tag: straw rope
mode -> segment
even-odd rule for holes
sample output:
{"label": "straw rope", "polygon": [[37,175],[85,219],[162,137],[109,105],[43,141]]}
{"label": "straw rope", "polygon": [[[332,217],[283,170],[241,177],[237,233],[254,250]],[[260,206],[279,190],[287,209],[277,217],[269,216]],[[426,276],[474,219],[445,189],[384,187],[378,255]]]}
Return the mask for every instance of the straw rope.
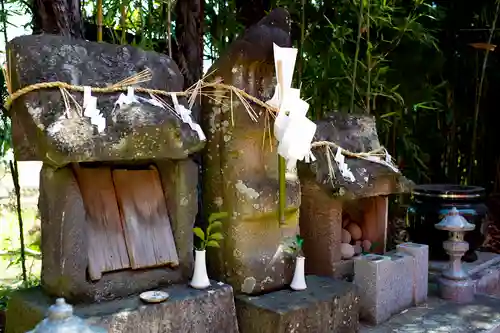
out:
{"label": "straw rope", "polygon": [[[233,104],[233,93],[239,98],[251,118],[257,122],[257,118],[248,101],[250,101],[267,110],[274,116],[280,111],[255,97],[236,87],[218,82],[205,83],[202,79],[186,90],[181,92],[168,92],[163,90],[140,87],[134,87],[134,91],[142,93],[147,93],[153,96],[159,96],[168,97],[174,94],[177,96],[189,96],[190,108],[194,102],[194,99],[199,95],[204,95],[211,96],[202,92],[208,88],[230,91],[230,103]],[[71,100],[77,107],[77,112],[81,114],[82,112],[81,108],[68,91],[84,92],[84,86],[78,85],[73,85],[62,81],[42,82],[30,85],[13,92],[11,89],[11,81],[6,68],[2,68],[5,76],[9,95],[4,105],[6,110],[10,110],[14,101],[29,93],[44,89],[53,89],[57,88],[60,90],[67,109],[69,109],[68,101]],[[146,82],[152,79],[152,74],[151,70],[147,69],[108,87],[90,87],[91,92],[96,93],[113,93],[126,91],[130,87],[139,83]],[[343,154],[351,157],[365,159],[370,156],[386,156],[387,151],[382,147],[369,152],[355,153],[345,149],[333,142],[327,141],[316,141],[311,144],[311,149],[323,147],[327,149],[325,152],[330,163],[333,154],[332,149],[340,149]],[[271,138],[270,121],[269,116],[266,112],[266,117],[265,121],[267,129],[263,139],[263,146],[267,133]]]}
{"label": "straw rope", "polygon": [[[24,95],[38,90],[47,89],[62,88],[71,91],[84,92],[84,86],[72,85],[65,82],[57,81],[52,82],[43,82],[30,85],[20,89],[10,94],[5,103],[4,106],[8,111],[11,107],[13,102]],[[213,88],[231,91],[236,94],[274,113],[278,113],[278,110],[255,97],[236,87],[218,82],[206,83],[200,80],[201,85],[200,89]],[[195,93],[197,89],[191,88],[182,92],[168,92],[163,90],[140,87],[134,87],[134,91],[142,93],[147,93],[167,97],[173,94],[180,96],[189,96]],[[127,88],[138,82],[132,81],[134,82],[117,84],[107,87],[92,87],[90,88],[93,93],[113,93],[126,91]]]}
{"label": "straw rope", "polygon": [[345,155],[351,157],[359,158],[363,158],[371,156],[386,156],[387,153],[384,147],[381,147],[377,149],[367,152],[355,153],[347,150],[341,147],[340,146],[333,142],[327,141],[316,141],[311,144],[311,148],[329,147],[332,148],[337,149],[341,149],[341,152]]}

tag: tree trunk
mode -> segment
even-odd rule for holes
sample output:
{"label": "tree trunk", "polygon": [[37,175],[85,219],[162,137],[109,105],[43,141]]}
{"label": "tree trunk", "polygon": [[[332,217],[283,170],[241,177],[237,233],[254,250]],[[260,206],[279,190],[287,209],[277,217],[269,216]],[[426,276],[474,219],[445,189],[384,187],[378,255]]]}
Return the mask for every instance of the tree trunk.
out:
{"label": "tree trunk", "polygon": [[83,27],[81,13],[80,0],[33,0],[32,4],[33,22],[33,34],[47,33],[52,34],[68,36],[75,38],[83,38]]}
{"label": "tree trunk", "polygon": [[203,9],[203,0],[178,0],[175,7],[176,15],[175,35],[177,43],[177,47],[173,55],[173,57],[184,76],[184,87],[187,88],[196,83],[201,78],[203,71],[203,24],[204,20]]}

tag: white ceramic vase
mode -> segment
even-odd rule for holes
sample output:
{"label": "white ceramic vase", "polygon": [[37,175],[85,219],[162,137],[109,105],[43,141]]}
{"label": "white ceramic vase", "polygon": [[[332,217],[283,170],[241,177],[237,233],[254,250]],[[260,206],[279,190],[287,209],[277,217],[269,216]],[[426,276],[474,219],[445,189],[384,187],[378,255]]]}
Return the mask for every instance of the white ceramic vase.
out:
{"label": "white ceramic vase", "polygon": [[210,286],[210,281],[207,273],[206,262],[206,250],[199,251],[195,250],[195,256],[194,271],[192,279],[190,283],[191,287],[198,289],[204,289]]}
{"label": "white ceramic vase", "polygon": [[292,289],[298,291],[307,289],[307,287],[305,277],[305,257],[301,256],[297,256],[296,259],[294,275],[290,286],[291,288]]}

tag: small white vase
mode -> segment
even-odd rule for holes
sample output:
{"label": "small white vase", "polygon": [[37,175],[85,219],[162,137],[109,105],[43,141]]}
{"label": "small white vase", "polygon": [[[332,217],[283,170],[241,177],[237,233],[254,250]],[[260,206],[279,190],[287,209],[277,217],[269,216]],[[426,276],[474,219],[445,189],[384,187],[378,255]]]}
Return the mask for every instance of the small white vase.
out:
{"label": "small white vase", "polygon": [[305,277],[305,257],[301,256],[297,256],[296,259],[294,275],[290,286],[291,288],[292,289],[298,291],[307,289],[307,287]]}
{"label": "small white vase", "polygon": [[206,262],[206,250],[199,251],[195,250],[195,263],[194,271],[192,279],[190,283],[191,287],[198,289],[204,289],[210,286],[210,281],[207,273]]}

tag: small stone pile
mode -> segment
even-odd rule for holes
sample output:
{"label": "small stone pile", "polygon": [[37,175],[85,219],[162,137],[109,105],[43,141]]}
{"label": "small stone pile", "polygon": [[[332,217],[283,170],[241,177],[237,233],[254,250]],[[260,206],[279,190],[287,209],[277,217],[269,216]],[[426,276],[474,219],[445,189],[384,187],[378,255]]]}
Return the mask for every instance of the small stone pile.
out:
{"label": "small stone pile", "polygon": [[365,239],[363,241],[363,235],[362,230],[359,225],[359,223],[352,221],[350,217],[347,215],[343,217],[342,225],[341,246],[340,248],[341,250],[342,259],[349,259],[364,252],[369,252],[372,246],[371,240]]}

